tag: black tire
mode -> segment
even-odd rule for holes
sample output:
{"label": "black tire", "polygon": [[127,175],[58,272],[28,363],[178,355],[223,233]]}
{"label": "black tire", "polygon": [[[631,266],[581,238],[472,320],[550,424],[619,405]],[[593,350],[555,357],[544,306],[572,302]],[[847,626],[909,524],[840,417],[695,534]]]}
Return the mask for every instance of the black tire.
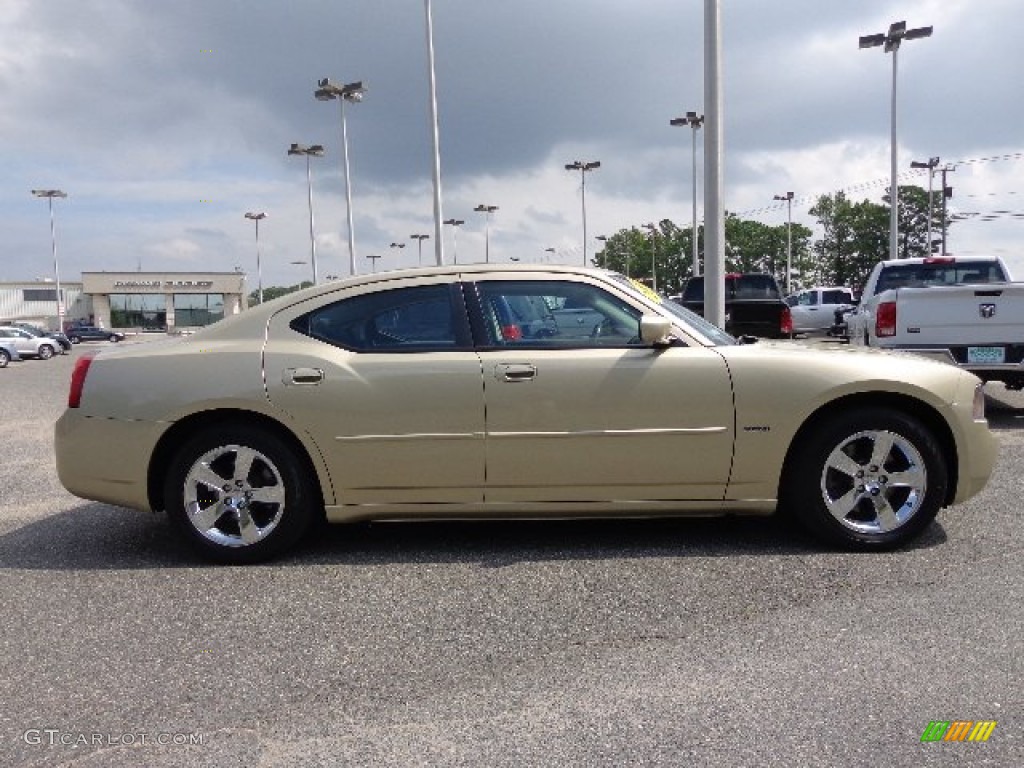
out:
{"label": "black tire", "polygon": [[6,368],[11,360],[11,356],[7,350],[3,348],[0,348],[0,368]]}
{"label": "black tire", "polygon": [[120,341],[120,339],[117,335],[113,334],[111,334],[107,339],[111,342],[116,342]]}
{"label": "black tire", "polygon": [[81,342],[81,338],[79,336],[73,335],[69,335],[69,340],[73,345],[82,343]]}
{"label": "black tire", "polygon": [[38,352],[38,356],[40,359],[47,360],[53,357],[55,353],[54,348],[50,345],[44,344],[39,347]]}
{"label": "black tire", "polygon": [[[205,556],[221,563],[236,564],[257,562],[273,557],[296,543],[314,521],[318,498],[305,465],[297,459],[295,449],[273,434],[255,427],[229,424],[207,430],[188,441],[177,453],[166,476],[164,497],[170,520],[179,533]],[[238,459],[240,455],[248,459],[249,469],[243,478],[239,476]]]}
{"label": "black tire", "polygon": [[788,468],[782,490],[781,506],[815,536],[830,543],[861,550],[883,550],[901,547],[917,537],[932,521],[945,501],[948,484],[948,471],[944,455],[933,433],[916,418],[891,408],[871,407],[833,416],[804,436]]}

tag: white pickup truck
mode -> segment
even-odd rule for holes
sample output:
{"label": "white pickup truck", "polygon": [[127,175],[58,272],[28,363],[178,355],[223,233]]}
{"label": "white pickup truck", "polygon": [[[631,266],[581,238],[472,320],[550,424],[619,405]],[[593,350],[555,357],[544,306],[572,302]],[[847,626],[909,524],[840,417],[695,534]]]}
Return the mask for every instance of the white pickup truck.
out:
{"label": "white pickup truck", "polygon": [[1013,283],[1005,264],[997,257],[934,257],[883,261],[876,265],[866,281],[858,308],[847,317],[850,344],[928,355],[959,366],[987,381],[1003,381],[1009,389],[1024,389],[1024,283]]}

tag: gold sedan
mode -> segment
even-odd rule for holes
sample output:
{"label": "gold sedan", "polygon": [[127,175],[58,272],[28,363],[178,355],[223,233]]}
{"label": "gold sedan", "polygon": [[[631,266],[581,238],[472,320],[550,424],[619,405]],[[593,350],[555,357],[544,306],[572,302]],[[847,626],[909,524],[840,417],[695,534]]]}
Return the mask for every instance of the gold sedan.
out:
{"label": "gold sedan", "polygon": [[618,274],[586,268],[479,265],[419,269],[364,276],[306,289],[221,321],[190,337],[105,350],[79,359],[72,377],[69,406],[56,425],[57,468],[64,487],[80,497],[142,510],[165,510],[180,533],[203,553],[222,562],[257,562],[292,546],[320,519],[336,522],[368,519],[765,514],[784,509],[825,542],[867,549],[896,548],[917,536],[943,507],[965,501],[985,487],[997,452],[985,418],[981,382],[953,366],[908,355],[847,349],[816,349],[783,342],[741,344],[708,322]]}

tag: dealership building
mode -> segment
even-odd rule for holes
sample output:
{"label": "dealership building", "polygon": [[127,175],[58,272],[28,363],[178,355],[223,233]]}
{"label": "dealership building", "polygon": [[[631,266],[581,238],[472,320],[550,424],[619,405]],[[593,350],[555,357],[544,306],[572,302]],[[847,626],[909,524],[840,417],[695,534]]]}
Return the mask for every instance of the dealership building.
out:
{"label": "dealership building", "polygon": [[[141,331],[172,331],[191,330],[208,325],[228,315],[237,314],[247,308],[245,274],[238,272],[181,273],[177,272],[83,272],[81,282],[61,283],[60,289],[64,323],[79,322],[115,329]],[[0,283],[0,321],[22,320],[57,328],[57,289],[54,282]]]}

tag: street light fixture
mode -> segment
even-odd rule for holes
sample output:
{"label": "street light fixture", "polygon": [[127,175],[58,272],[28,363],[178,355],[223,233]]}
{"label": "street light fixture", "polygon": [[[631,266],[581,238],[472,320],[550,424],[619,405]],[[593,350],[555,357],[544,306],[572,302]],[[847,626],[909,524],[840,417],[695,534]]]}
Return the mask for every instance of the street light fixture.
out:
{"label": "street light fixture", "polygon": [[288,155],[302,155],[306,156],[310,238],[312,271],[313,273],[313,285],[318,285],[318,274],[314,230],[314,218],[312,200],[311,173],[310,157],[323,157],[325,151],[323,146],[318,144],[308,146],[292,143],[288,151]]}
{"label": "street light fixture", "polygon": [[580,171],[581,177],[581,200],[583,232],[583,265],[587,267],[587,225],[586,210],[585,181],[586,173],[601,167],[600,161],[584,161],[578,160],[565,165],[565,170],[576,171]]}
{"label": "street light fixture", "polygon": [[57,257],[53,203],[53,198],[67,198],[67,193],[57,189],[38,190],[30,190],[34,196],[48,199],[51,229],[51,243],[55,277],[57,318],[58,330],[63,330],[63,324],[64,308],[62,300],[58,258]]}
{"label": "street light fixture", "polygon": [[688,110],[685,117],[670,119],[670,126],[688,126],[692,128],[692,254],[692,276],[699,276],[701,272],[699,258],[698,235],[697,208],[697,131],[703,126],[704,116]]}
{"label": "street light fixture", "polygon": [[389,247],[393,249],[395,248],[400,249],[404,249],[406,245],[403,241],[402,243],[396,242],[392,242]]}
{"label": "street light fixture", "polygon": [[265,212],[245,212],[244,218],[255,221],[256,255],[258,278],[258,295],[260,305],[264,302],[262,279],[260,251],[259,244],[259,222],[267,216]]}
{"label": "street light fixture", "polygon": [[369,254],[365,257],[371,260],[372,266],[372,272],[375,273],[376,269],[376,263],[378,259],[383,258],[378,254]]}
{"label": "street light fixture", "polygon": [[898,180],[897,113],[896,109],[897,99],[897,89],[898,51],[902,41],[932,36],[933,27],[929,26],[907,30],[905,21],[891,23],[888,33],[881,33],[863,36],[858,39],[860,49],[884,46],[884,51],[892,53],[891,134],[890,245],[890,259],[898,258]]}
{"label": "street light fixture", "polygon": [[453,263],[457,265],[457,235],[458,227],[465,224],[464,220],[453,218],[444,220],[443,224],[453,226]]}
{"label": "street light fixture", "polygon": [[489,264],[489,231],[490,217],[492,213],[499,209],[497,205],[479,204],[473,210],[476,212],[480,212],[484,213],[486,218],[485,233],[485,262]]}
{"label": "street light fixture", "polygon": [[787,295],[792,292],[791,285],[791,275],[792,271],[791,264],[792,251],[791,230],[792,219],[791,216],[791,208],[794,192],[790,191],[782,195],[774,195],[773,200],[787,201],[787,253],[786,270],[785,291]]}
{"label": "street light fixture", "polygon": [[654,223],[649,223],[642,226],[650,231],[651,239],[652,261],[652,289],[656,294],[657,290],[656,269],[656,236],[658,229]]}
{"label": "street light fixture", "polygon": [[428,234],[411,234],[409,239],[414,239],[418,241],[418,262],[419,266],[422,266],[422,244],[424,239],[429,239],[430,235]]}
{"label": "street light fixture", "polygon": [[927,162],[911,161],[911,168],[918,169],[928,169],[929,174],[928,199],[927,245],[928,251],[926,252],[929,256],[932,252],[932,233],[933,211],[933,181],[935,169],[939,163],[940,157],[931,157]]}
{"label": "street light fixture", "polygon": [[328,78],[324,78],[318,81],[318,87],[314,94],[316,99],[322,101],[338,100],[341,112],[343,166],[345,182],[347,214],[348,240],[350,263],[350,272],[353,277],[356,273],[353,216],[348,149],[347,126],[345,112],[345,102],[354,103],[361,102],[366,91],[361,81],[340,85],[333,82]]}

